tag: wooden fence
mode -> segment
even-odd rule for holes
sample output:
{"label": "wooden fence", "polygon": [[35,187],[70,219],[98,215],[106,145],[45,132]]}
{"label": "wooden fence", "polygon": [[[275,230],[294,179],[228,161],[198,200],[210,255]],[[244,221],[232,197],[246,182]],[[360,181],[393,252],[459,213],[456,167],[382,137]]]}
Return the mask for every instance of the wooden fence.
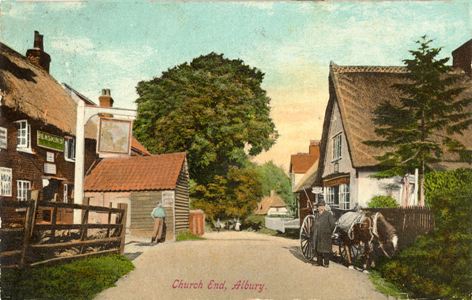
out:
{"label": "wooden fence", "polygon": [[435,223],[433,213],[431,209],[422,207],[408,207],[404,208],[365,208],[364,211],[378,212],[382,213],[388,222],[390,222],[395,228],[399,237],[399,248],[402,249],[412,244],[419,235],[425,234],[433,230],[435,226]]}
{"label": "wooden fence", "polygon": [[[0,211],[2,211],[2,226],[0,230],[0,268],[22,268],[26,266],[33,266],[60,261],[108,253],[123,253],[125,241],[127,204],[120,203],[117,208],[88,205],[88,199],[84,199],[85,205],[56,202],[37,201],[33,200],[20,202],[0,200]],[[81,224],[61,224],[57,222],[58,210],[62,209],[75,210],[81,210],[82,215]],[[89,212],[108,214],[108,224],[89,224]],[[37,215],[46,208],[52,209],[51,222],[41,222]],[[24,222],[9,222],[12,210],[17,212],[13,219],[18,220],[17,215],[24,213]],[[5,211],[10,212],[5,215]]]}

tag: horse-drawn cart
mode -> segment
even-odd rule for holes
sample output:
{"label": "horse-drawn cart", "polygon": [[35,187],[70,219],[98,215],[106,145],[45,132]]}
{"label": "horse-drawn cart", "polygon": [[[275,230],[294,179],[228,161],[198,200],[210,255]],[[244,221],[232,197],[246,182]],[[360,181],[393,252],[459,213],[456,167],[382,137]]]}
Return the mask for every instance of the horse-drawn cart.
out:
{"label": "horse-drawn cart", "polygon": [[[332,208],[334,209],[328,209],[328,213],[332,213],[336,221],[336,226],[332,235],[332,241],[334,258],[348,266],[354,265],[354,263],[361,263],[364,269],[368,269],[372,262],[374,252],[378,252],[390,258],[397,249],[397,243],[398,239],[395,230],[391,224],[387,222],[381,213],[377,212],[373,213],[360,210],[347,210]],[[311,261],[316,255],[316,247],[314,239],[315,224],[315,220],[318,214],[316,207],[309,202],[311,206],[312,213],[306,216],[300,228],[300,235],[301,251],[306,260]]]}

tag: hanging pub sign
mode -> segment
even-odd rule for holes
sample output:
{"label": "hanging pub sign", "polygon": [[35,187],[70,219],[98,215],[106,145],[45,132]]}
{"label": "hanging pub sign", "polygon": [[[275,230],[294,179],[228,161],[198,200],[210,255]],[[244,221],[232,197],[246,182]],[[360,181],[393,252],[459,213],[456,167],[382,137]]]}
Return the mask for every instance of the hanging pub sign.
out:
{"label": "hanging pub sign", "polygon": [[101,118],[99,128],[99,139],[97,148],[99,153],[126,154],[130,154],[131,144],[131,137],[132,123],[131,121],[123,120],[109,119]]}
{"label": "hanging pub sign", "polygon": [[37,134],[37,145],[44,148],[61,152],[65,151],[64,150],[64,138],[59,136],[40,131],[38,129]]}

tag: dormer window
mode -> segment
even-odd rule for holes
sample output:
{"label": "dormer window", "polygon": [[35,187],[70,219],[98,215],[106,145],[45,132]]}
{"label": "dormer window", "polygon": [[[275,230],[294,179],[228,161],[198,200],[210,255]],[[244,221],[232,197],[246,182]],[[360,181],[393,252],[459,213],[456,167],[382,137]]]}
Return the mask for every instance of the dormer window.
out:
{"label": "dormer window", "polygon": [[32,152],[31,147],[31,126],[28,122],[27,120],[18,120],[20,121],[16,121],[18,127],[17,132],[17,151],[27,152],[31,153]]}
{"label": "dormer window", "polygon": [[332,146],[333,144],[332,155],[332,160],[335,161],[341,159],[341,153],[342,145],[341,132],[333,137],[333,141]]}

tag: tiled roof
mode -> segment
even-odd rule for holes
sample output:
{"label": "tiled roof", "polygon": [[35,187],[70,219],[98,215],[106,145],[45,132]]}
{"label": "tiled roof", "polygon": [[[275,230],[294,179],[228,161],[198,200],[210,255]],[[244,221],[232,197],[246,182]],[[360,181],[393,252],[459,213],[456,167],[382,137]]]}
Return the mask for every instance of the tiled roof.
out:
{"label": "tiled roof", "polygon": [[107,158],[100,161],[97,165],[85,178],[84,190],[90,192],[94,191],[99,192],[114,191],[112,192],[123,191],[137,191],[160,190],[175,189],[179,174],[184,165],[186,153],[171,153],[167,154],[144,156],[135,156],[120,158]]}
{"label": "tiled roof", "polygon": [[132,140],[131,144],[132,150],[133,151],[137,152],[138,154],[145,155],[151,155],[151,154],[137,139],[133,136],[132,135]]}
{"label": "tiled roof", "polygon": [[299,153],[297,154],[291,155],[290,170],[291,173],[301,174],[306,173],[315,162],[317,160],[317,156],[311,155],[307,153]]}

